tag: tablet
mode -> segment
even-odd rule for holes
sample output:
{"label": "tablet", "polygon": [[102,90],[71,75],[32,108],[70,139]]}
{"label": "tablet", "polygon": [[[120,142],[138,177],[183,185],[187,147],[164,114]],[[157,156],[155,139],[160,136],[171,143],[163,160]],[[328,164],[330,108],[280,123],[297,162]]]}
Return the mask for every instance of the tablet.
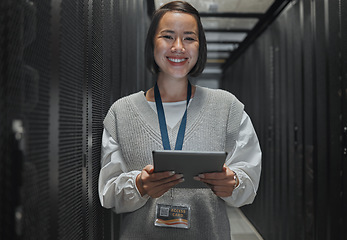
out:
{"label": "tablet", "polygon": [[183,174],[185,181],[176,185],[175,187],[180,188],[208,188],[207,185],[199,181],[194,180],[193,177],[198,175],[202,173],[215,172],[221,172],[223,169],[223,165],[225,162],[227,154],[226,152],[210,152],[192,151],[170,150],[157,150],[152,152],[153,156],[154,172],[170,171],[174,171]]}

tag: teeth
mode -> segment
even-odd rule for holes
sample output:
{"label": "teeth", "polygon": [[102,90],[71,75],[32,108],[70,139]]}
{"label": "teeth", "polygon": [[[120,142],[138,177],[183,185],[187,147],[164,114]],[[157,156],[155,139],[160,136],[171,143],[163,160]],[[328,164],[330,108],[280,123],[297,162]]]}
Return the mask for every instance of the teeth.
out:
{"label": "teeth", "polygon": [[187,59],[178,59],[168,58],[169,60],[173,62],[178,63],[185,61]]}

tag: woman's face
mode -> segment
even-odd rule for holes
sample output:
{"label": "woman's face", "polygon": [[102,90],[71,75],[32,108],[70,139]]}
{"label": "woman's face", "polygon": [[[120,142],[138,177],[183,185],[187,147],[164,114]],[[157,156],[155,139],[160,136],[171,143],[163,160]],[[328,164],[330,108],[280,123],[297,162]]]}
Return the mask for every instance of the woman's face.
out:
{"label": "woman's face", "polygon": [[193,67],[194,67],[197,61],[199,52],[199,36],[197,23],[194,17],[190,14],[179,12],[166,12],[160,21],[154,38],[154,58],[160,70],[159,74],[163,74],[167,77],[176,78],[185,78]]}

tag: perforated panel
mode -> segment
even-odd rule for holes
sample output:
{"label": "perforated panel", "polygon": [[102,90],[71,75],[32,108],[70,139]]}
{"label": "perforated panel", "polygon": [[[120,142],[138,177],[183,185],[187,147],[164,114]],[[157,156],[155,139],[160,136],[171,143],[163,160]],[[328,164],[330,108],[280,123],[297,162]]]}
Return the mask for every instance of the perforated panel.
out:
{"label": "perforated panel", "polygon": [[83,113],[83,87],[85,79],[84,52],[84,24],[83,11],[84,7],[83,3],[64,0],[61,5],[60,57],[59,110],[59,132],[57,136],[59,139],[59,174],[58,229],[59,239],[84,239],[84,231],[83,220],[84,214],[82,189],[83,143],[83,122],[84,118]]}
{"label": "perforated panel", "polygon": [[50,45],[50,2],[37,0],[30,2],[23,2],[23,21],[22,25],[24,32],[23,47],[24,45],[22,77],[23,75],[22,92],[22,111],[25,115],[24,122],[26,147],[25,152],[25,161],[23,165],[23,182],[22,195],[24,223],[23,224],[23,239],[30,239],[47,238],[49,229],[47,223],[50,219],[49,213],[50,209],[49,202],[49,159],[48,154],[49,150],[48,139],[49,118],[48,114],[49,108],[49,81],[50,69],[48,64],[51,57],[49,53]]}
{"label": "perforated panel", "polygon": [[[10,41],[16,41],[10,37],[8,33],[10,25],[13,24],[10,20],[10,15],[15,13],[10,11],[10,5],[9,1],[2,1],[0,4],[1,15],[0,13],[0,80],[0,137],[0,183],[2,187],[0,189],[0,225],[4,227],[0,227],[0,237],[8,238],[15,234],[13,214],[16,204],[12,199],[14,197],[18,197],[18,193],[17,189],[13,188],[14,184],[13,180],[17,175],[14,168],[11,153],[15,148],[10,126],[10,115],[13,114],[7,106],[11,106],[9,92],[10,94],[10,83],[5,79],[10,79],[9,76],[11,70],[10,67],[14,70],[18,69],[18,65],[8,66],[7,63],[10,59],[10,53],[2,47],[6,46],[10,46]],[[14,31],[19,30],[14,28]]]}
{"label": "perforated panel", "polygon": [[[110,15],[105,13],[108,9],[109,5],[109,1],[102,2],[96,1],[93,4],[93,13],[92,20],[93,18],[91,37],[91,53],[90,58],[92,62],[90,79],[88,79],[90,92],[89,98],[91,99],[91,113],[93,117],[90,119],[89,134],[92,138],[93,144],[91,148],[91,152],[88,156],[88,172],[89,180],[88,184],[89,196],[93,198],[89,200],[89,224],[90,222],[89,229],[90,235],[101,238],[103,233],[98,226],[100,219],[102,222],[102,215],[101,208],[98,196],[98,177],[100,169],[100,158],[101,154],[100,151],[101,135],[103,127],[102,123],[103,119],[104,94],[105,88],[104,84],[110,83],[110,73],[104,68],[108,63],[104,58],[104,52],[110,52],[110,45],[105,45],[104,42],[106,29],[105,31],[104,22],[107,16],[109,19]],[[106,88],[110,88],[109,84]],[[105,7],[104,4],[108,4]]]}

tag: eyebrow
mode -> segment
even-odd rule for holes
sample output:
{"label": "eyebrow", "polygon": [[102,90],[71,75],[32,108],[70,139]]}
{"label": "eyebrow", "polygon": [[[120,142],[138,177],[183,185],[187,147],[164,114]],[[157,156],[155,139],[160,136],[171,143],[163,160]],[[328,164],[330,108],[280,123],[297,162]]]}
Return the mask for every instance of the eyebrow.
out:
{"label": "eyebrow", "polygon": [[183,33],[186,34],[190,34],[197,35],[195,32],[191,31],[187,31]]}
{"label": "eyebrow", "polygon": [[[191,31],[185,31],[184,34],[188,35],[192,35],[191,34],[198,36],[197,35],[195,32]],[[160,32],[163,33],[168,33],[173,34],[176,32],[172,30],[164,30]]]}

